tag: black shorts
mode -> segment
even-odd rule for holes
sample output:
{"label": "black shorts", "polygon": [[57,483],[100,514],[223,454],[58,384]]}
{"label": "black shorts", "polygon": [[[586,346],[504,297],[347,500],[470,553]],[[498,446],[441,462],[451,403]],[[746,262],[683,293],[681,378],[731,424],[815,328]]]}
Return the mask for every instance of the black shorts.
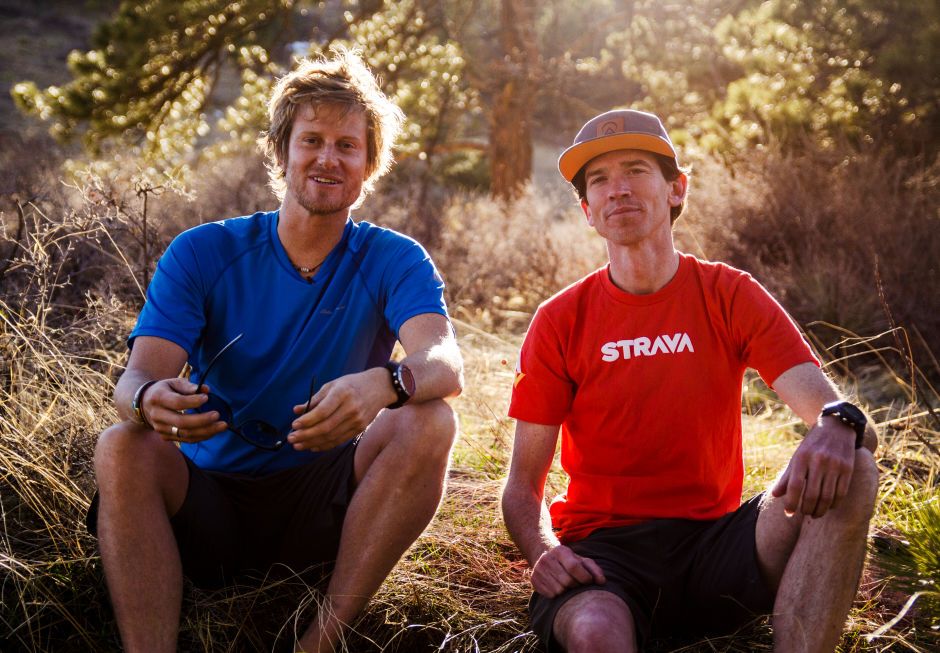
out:
{"label": "black shorts", "polygon": [[[262,476],[217,472],[202,470],[184,456],[189,470],[189,483],[183,505],[170,520],[180,552],[184,573],[197,587],[218,588],[239,578],[267,574],[314,572],[322,576],[330,572],[337,553],[345,514],[354,490],[354,457],[357,440],[329,451],[308,463]],[[86,518],[89,531],[96,536],[99,497],[96,492]]]}
{"label": "black shorts", "polygon": [[631,526],[599,529],[569,547],[578,554],[595,560],[604,572],[606,584],[575,587],[552,599],[534,593],[529,604],[531,627],[550,651],[561,650],[552,630],[556,613],[565,602],[581,592],[592,590],[608,591],[622,598],[631,610],[640,646],[650,637],[695,636],[732,632],[773,609],[774,593],[761,576],[756,559],[755,531],[761,494],[717,520],[703,521],[676,519],[655,520]]}

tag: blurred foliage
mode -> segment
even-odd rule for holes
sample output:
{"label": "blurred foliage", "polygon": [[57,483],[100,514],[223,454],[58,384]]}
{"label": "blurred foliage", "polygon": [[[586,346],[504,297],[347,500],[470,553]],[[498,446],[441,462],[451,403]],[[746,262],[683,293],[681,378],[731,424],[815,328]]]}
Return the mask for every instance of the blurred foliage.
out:
{"label": "blurred foliage", "polygon": [[[456,113],[476,109],[473,96],[462,81],[463,62],[459,48],[447,38],[439,13],[429,13],[425,6],[435,4],[416,0],[382,4],[376,11],[344,12],[343,17],[344,27],[320,41],[299,41],[291,44],[292,55],[316,57],[335,45],[358,49],[382,83],[383,88],[406,113],[405,141],[400,149],[406,156],[420,156],[424,145],[435,140],[437,132],[445,129],[450,133],[457,133]],[[263,72],[239,62],[241,67],[241,95],[227,107],[219,126],[224,134],[247,145],[253,144],[258,132],[267,126],[267,112],[265,102],[276,75],[284,74],[292,62],[281,65],[269,63]]]}
{"label": "blurred foliage", "polygon": [[[30,82],[17,83],[12,92],[21,109],[51,123],[53,133],[63,139],[79,137],[93,154],[114,143],[124,153],[129,142],[165,171],[252,144],[265,123],[264,99],[275,76],[290,68],[292,56],[321,54],[340,42],[358,48],[409,117],[401,154],[424,162],[416,168],[427,180],[446,180],[450,167],[465,171],[475,166],[481,151],[507,158],[492,141],[519,132],[516,148],[530,149],[533,137],[561,146],[585,119],[617,105],[655,110],[667,118],[676,141],[726,155],[751,145],[777,143],[798,149],[808,136],[816,143],[885,144],[905,154],[934,151],[940,131],[940,5],[933,0],[822,0],[808,4],[787,0],[690,0],[677,4],[650,0],[590,0],[576,4],[561,0],[328,0],[149,0],[122,3],[113,18],[99,26],[88,52],[72,52],[68,61],[73,81],[43,89]],[[455,152],[468,158],[455,163]]]}
{"label": "blurred foliage", "polygon": [[932,0],[821,0],[811,3],[777,0],[762,2],[743,0],[693,0],[680,4],[662,4],[649,0],[636,0],[628,29],[611,34],[598,62],[622,63],[625,78],[641,81],[641,94],[626,101],[668,117],[677,141],[694,141],[699,148],[726,153],[749,145],[775,142],[798,148],[809,137],[829,147],[840,140],[855,144],[888,143],[902,153],[930,152],[937,143],[940,120],[940,6]]}
{"label": "blurred foliage", "polygon": [[[106,150],[119,164],[140,156],[156,165],[152,173],[172,171],[175,178],[188,171],[190,164],[252,146],[267,122],[265,101],[275,78],[290,68],[296,56],[315,56],[341,44],[357,48],[384,83],[384,87],[409,116],[402,153],[425,158],[425,150],[440,140],[439,133],[459,134],[456,115],[475,110],[473,95],[462,81],[460,51],[444,32],[441,12],[429,13],[439,3],[408,0],[401,2],[295,2],[291,0],[188,0],[184,2],[152,0],[144,3],[123,2],[115,17],[97,27],[90,52],[73,52],[68,59],[73,81],[62,87],[37,88],[32,82],[18,83],[12,91],[19,108],[52,124],[51,132],[60,139],[80,138],[93,155]],[[214,101],[212,94],[225,85],[239,88],[234,97]],[[217,119],[210,125],[211,108],[222,105]]]}
{"label": "blurred foliage", "polygon": [[[226,61],[236,61],[240,68],[266,69],[268,55],[260,43],[262,32],[287,17],[292,4],[289,0],[241,0],[236,3],[216,0],[190,0],[182,3],[153,0],[146,2],[123,2],[113,19],[99,25],[92,38],[92,49],[87,52],[72,51],[67,64],[74,79],[69,84],[39,90],[32,82],[23,82],[13,87],[14,98],[22,109],[52,123],[52,134],[65,139],[81,135],[90,151],[97,152],[105,141],[114,138],[147,145],[146,152],[172,161],[191,149],[197,138],[208,130],[204,111],[215,83]],[[173,128],[172,136],[164,130]]]}
{"label": "blurred foliage", "polygon": [[729,84],[724,99],[712,112],[717,122],[731,128],[735,146],[772,137],[789,144],[809,133],[827,144],[844,138],[852,143],[890,141],[906,150],[930,140],[936,143],[940,95],[940,4],[930,0],[826,0],[804,3],[777,0],[744,12],[737,18],[724,17],[715,30],[726,58],[741,68],[741,75]]}

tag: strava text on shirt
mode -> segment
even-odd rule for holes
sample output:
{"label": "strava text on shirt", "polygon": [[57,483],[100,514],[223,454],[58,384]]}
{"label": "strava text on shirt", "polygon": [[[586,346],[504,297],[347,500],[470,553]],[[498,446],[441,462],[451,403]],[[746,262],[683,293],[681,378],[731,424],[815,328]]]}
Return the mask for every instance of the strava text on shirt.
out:
{"label": "strava text on shirt", "polygon": [[660,335],[651,340],[647,336],[608,342],[601,347],[602,358],[603,362],[613,362],[621,359],[628,359],[641,356],[653,356],[659,354],[673,354],[685,351],[694,352],[692,342],[687,333],[676,333],[671,336],[667,334]]}

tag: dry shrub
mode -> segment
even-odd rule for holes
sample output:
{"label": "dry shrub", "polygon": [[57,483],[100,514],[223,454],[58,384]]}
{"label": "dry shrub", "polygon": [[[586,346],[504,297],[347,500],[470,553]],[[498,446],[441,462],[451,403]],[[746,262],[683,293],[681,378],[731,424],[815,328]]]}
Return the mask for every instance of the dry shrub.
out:
{"label": "dry shrub", "polygon": [[[496,328],[524,329],[538,304],[605,262],[603,243],[587,226],[584,217],[570,193],[552,195],[530,186],[519,200],[509,204],[484,196],[465,194],[453,196],[441,209],[439,243],[430,250],[447,283],[448,303],[453,314]],[[408,233],[408,210],[390,208],[382,217],[382,222]]]}
{"label": "dry shrub", "polygon": [[251,214],[260,210],[272,210],[277,206],[275,197],[267,186],[267,174],[261,154],[254,151],[241,151],[224,157],[220,156],[202,163],[196,174],[191,178],[180,180],[186,187],[186,193],[170,193],[162,197],[154,206],[154,215],[161,230],[170,239],[182,231],[198,224]]}
{"label": "dry shrub", "polygon": [[[810,144],[800,153],[786,153],[774,148],[749,152],[747,157],[730,166],[713,159],[696,165],[690,214],[691,229],[704,253],[754,273],[802,324],[824,323],[862,334],[875,334],[900,325],[910,330],[919,357],[940,350],[940,295],[937,291],[940,250],[940,159],[903,158],[875,148],[860,152],[845,148],[822,150]],[[814,329],[827,347],[841,339],[830,330]]]}
{"label": "dry shrub", "polygon": [[60,185],[59,170],[62,156],[50,135],[30,130],[15,132],[10,129],[0,129],[0,197],[17,196],[23,201],[40,197],[46,197],[55,193]]}
{"label": "dry shrub", "polygon": [[166,245],[166,236],[154,227],[152,214],[148,225],[143,209],[144,199],[156,192],[146,185],[122,190],[98,178],[89,178],[82,186],[61,187],[45,195],[24,200],[17,196],[2,199],[2,216],[5,228],[0,235],[0,250],[6,258],[0,264],[0,295],[14,306],[34,307],[49,304],[44,319],[67,320],[81,312],[88,297],[141,303],[156,258]]}

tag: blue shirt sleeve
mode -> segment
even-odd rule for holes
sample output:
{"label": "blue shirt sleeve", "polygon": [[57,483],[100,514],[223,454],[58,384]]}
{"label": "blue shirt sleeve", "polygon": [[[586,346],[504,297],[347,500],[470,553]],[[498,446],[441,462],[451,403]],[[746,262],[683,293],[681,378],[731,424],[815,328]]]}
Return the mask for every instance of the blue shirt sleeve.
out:
{"label": "blue shirt sleeve", "polygon": [[388,325],[398,337],[401,326],[409,319],[418,315],[432,313],[448,316],[443,296],[444,282],[426,250],[414,240],[404,237],[399,237],[397,245],[387,259],[386,272],[384,276],[384,315]]}
{"label": "blue shirt sleeve", "polygon": [[134,339],[139,336],[155,336],[174,342],[185,350],[188,355],[192,353],[206,323],[204,306],[206,293],[192,230],[177,235],[160,259],[147,291],[147,298],[136,324],[128,339],[128,346],[132,348]]}

